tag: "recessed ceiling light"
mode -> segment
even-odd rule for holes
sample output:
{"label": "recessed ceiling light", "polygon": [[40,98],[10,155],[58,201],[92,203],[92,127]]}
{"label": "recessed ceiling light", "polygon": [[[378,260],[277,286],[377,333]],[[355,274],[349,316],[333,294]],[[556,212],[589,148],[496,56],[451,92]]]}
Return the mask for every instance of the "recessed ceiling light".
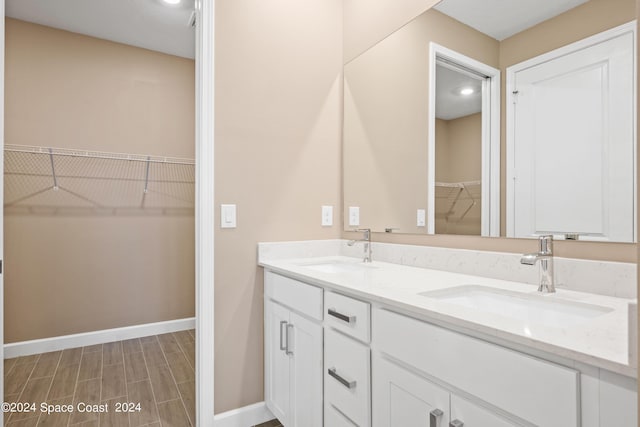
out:
{"label": "recessed ceiling light", "polygon": [[464,96],[468,96],[474,93],[475,92],[473,88],[469,87],[464,87],[460,89],[460,94]]}
{"label": "recessed ceiling light", "polygon": [[162,0],[167,4],[172,5],[176,5],[180,3],[182,1],[180,0]]}

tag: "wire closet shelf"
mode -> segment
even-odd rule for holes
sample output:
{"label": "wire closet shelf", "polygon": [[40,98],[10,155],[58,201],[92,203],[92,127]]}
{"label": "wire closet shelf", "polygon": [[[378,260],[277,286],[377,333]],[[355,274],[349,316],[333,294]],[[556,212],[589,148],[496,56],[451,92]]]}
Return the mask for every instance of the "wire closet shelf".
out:
{"label": "wire closet shelf", "polygon": [[435,185],[436,190],[435,194],[436,200],[436,216],[443,218],[448,222],[458,222],[462,221],[481,198],[481,181],[476,181],[454,182],[436,182]]}
{"label": "wire closet shelf", "polygon": [[4,145],[4,212],[9,215],[193,215],[195,199],[195,160],[188,159],[42,147],[15,145]]}

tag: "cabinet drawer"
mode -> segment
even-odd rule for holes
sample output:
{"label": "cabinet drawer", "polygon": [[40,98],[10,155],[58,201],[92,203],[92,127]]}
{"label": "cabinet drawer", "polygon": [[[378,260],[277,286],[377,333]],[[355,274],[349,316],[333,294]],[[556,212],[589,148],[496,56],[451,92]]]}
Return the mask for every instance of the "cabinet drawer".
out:
{"label": "cabinet drawer", "polygon": [[296,280],[267,271],[265,273],[265,288],[264,292],[266,296],[307,316],[322,321],[323,301],[323,292],[322,288],[312,286]]}
{"label": "cabinet drawer", "polygon": [[558,426],[577,426],[579,421],[579,375],[577,371],[554,364],[421,321],[385,310],[374,310],[373,320],[375,325],[373,340],[379,350],[453,386],[465,391],[495,406],[535,424],[547,427]]}
{"label": "cabinet drawer", "polygon": [[325,408],[329,405],[333,405],[359,427],[368,427],[370,423],[370,351],[368,347],[330,328],[325,328],[325,359],[324,374]]}
{"label": "cabinet drawer", "polygon": [[336,409],[332,404],[326,404],[325,407],[325,421],[324,425],[327,427],[357,427],[352,422],[345,417],[339,412]]}
{"label": "cabinet drawer", "polygon": [[519,425],[510,422],[485,409],[471,403],[466,400],[461,398],[454,394],[452,394],[450,399],[451,405],[451,420],[458,420],[462,422],[464,427],[482,427],[486,426],[497,427],[516,427]]}
{"label": "cabinet drawer", "polygon": [[341,295],[333,292],[327,291],[325,294],[325,320],[326,324],[344,333],[364,342],[369,343],[370,339],[370,304],[365,302]]}

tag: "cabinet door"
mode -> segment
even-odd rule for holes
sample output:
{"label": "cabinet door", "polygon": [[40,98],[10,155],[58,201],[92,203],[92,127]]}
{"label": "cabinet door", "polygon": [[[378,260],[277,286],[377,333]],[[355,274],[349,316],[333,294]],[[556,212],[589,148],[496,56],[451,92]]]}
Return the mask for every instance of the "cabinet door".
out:
{"label": "cabinet door", "polygon": [[289,323],[289,310],[267,299],[265,303],[265,399],[267,406],[271,411],[283,424],[287,425],[290,403],[290,369],[289,362],[290,358],[282,348],[286,348],[286,328]]}
{"label": "cabinet door", "polygon": [[322,382],[323,358],[323,343],[322,326],[304,318],[292,312],[290,316],[290,322],[288,329],[289,348],[292,353],[291,360],[291,409],[290,424],[282,423],[288,427],[323,427],[323,386]]}
{"label": "cabinet door", "polygon": [[374,357],[372,370],[373,376],[372,382],[373,390],[373,427],[447,427],[449,422],[449,393],[445,390],[424,379],[377,355]]}
{"label": "cabinet door", "polygon": [[520,425],[508,421],[502,418],[490,411],[474,404],[453,394],[451,396],[451,419],[461,421],[464,427],[484,427],[488,426],[495,427],[514,427]]}

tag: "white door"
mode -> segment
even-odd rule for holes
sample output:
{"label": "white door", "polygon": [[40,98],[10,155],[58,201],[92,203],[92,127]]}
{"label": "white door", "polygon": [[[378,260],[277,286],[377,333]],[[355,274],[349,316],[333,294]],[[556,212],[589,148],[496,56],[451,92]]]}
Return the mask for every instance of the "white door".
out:
{"label": "white door", "polygon": [[635,154],[635,83],[634,24],[623,31],[607,32],[509,68],[513,106],[509,121],[513,127],[507,138],[508,174],[507,235],[511,237],[527,237],[538,234],[555,234],[578,233],[594,240],[634,242]]}
{"label": "white door", "polygon": [[[445,390],[379,356],[373,359],[372,377],[373,395],[373,427],[408,427],[449,426],[449,393]],[[435,422],[430,422],[433,416]]]}
{"label": "white door", "polygon": [[283,424],[287,425],[290,408],[290,357],[286,354],[287,338],[287,327],[289,320],[289,310],[270,300],[265,300],[265,383],[266,387],[265,394],[266,405],[271,411]]}
{"label": "white door", "polygon": [[322,326],[291,312],[290,316],[289,337],[289,349],[291,353],[291,403],[290,424],[282,423],[288,427],[323,427],[323,343]]}

